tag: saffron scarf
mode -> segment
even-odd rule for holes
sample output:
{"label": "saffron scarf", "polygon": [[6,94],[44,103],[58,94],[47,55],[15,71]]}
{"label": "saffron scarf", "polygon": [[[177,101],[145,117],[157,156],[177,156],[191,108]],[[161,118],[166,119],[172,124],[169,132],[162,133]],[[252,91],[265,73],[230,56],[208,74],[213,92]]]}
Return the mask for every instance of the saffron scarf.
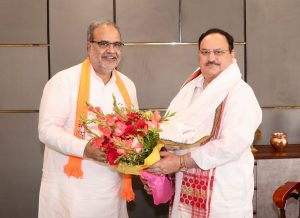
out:
{"label": "saffron scarf", "polygon": [[[89,57],[83,61],[81,70],[81,74],[79,88],[78,92],[76,113],[75,124],[73,134],[80,139],[84,139],[84,135],[80,134],[80,130],[82,127],[82,123],[80,117],[83,116],[87,117],[88,111],[88,107],[87,109],[86,103],[89,99],[90,81],[90,64]],[[70,156],[67,163],[64,167],[64,171],[66,175],[71,176],[78,178],[83,178],[83,172],[81,166],[82,158],[74,156]],[[132,188],[131,175],[124,174],[124,179],[121,194],[121,198],[130,201],[134,199],[134,194]],[[130,97],[126,88],[117,71],[115,69],[113,73],[114,73],[116,77],[116,82],[125,102],[127,109],[130,110],[131,108],[131,102]]]}

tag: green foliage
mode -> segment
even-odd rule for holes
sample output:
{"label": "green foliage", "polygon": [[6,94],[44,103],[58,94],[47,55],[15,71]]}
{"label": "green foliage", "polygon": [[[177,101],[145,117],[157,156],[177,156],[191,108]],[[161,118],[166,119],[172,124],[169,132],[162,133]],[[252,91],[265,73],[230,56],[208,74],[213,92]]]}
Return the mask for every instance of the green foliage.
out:
{"label": "green foliage", "polygon": [[[159,138],[159,133],[156,129],[152,128],[150,128],[147,134],[143,137],[138,137],[139,142],[143,144],[143,150],[141,153],[137,153],[133,148],[132,151],[133,153],[122,154],[118,159],[119,159],[120,163],[134,166],[135,165],[140,165],[144,164],[144,159],[148,157],[151,153],[152,152],[154,147],[157,145]],[[136,155],[131,155],[134,154]]]}

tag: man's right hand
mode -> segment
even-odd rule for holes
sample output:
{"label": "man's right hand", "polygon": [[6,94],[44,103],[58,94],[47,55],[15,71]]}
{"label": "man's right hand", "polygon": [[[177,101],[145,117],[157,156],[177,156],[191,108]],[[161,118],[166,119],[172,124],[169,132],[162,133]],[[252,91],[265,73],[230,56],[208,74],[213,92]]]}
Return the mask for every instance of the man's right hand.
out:
{"label": "man's right hand", "polygon": [[106,155],[104,151],[100,149],[95,147],[89,142],[86,146],[84,152],[83,158],[88,159],[92,159],[100,162],[105,163],[107,162],[106,157]]}

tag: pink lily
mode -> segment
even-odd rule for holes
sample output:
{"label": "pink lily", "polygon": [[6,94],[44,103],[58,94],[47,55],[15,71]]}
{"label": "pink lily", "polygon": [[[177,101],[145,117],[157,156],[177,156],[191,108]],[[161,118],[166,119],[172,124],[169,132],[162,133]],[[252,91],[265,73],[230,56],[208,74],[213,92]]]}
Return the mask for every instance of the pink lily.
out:
{"label": "pink lily", "polygon": [[125,124],[121,122],[117,122],[116,125],[116,127],[113,134],[115,136],[120,136],[124,133],[126,129],[126,125]]}
{"label": "pink lily", "polygon": [[143,150],[142,149],[143,145],[139,142],[137,138],[134,138],[131,145],[132,148],[135,149],[136,152],[139,153]]}

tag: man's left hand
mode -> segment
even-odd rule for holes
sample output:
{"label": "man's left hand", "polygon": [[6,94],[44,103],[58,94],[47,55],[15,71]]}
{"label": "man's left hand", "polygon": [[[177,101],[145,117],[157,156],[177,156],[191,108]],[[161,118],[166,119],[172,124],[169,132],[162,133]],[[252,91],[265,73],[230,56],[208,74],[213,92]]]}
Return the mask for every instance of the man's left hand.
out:
{"label": "man's left hand", "polygon": [[85,148],[84,153],[84,158],[88,158],[91,159],[104,163],[106,163],[106,156],[105,152],[101,149],[95,147],[90,143],[88,143]]}

